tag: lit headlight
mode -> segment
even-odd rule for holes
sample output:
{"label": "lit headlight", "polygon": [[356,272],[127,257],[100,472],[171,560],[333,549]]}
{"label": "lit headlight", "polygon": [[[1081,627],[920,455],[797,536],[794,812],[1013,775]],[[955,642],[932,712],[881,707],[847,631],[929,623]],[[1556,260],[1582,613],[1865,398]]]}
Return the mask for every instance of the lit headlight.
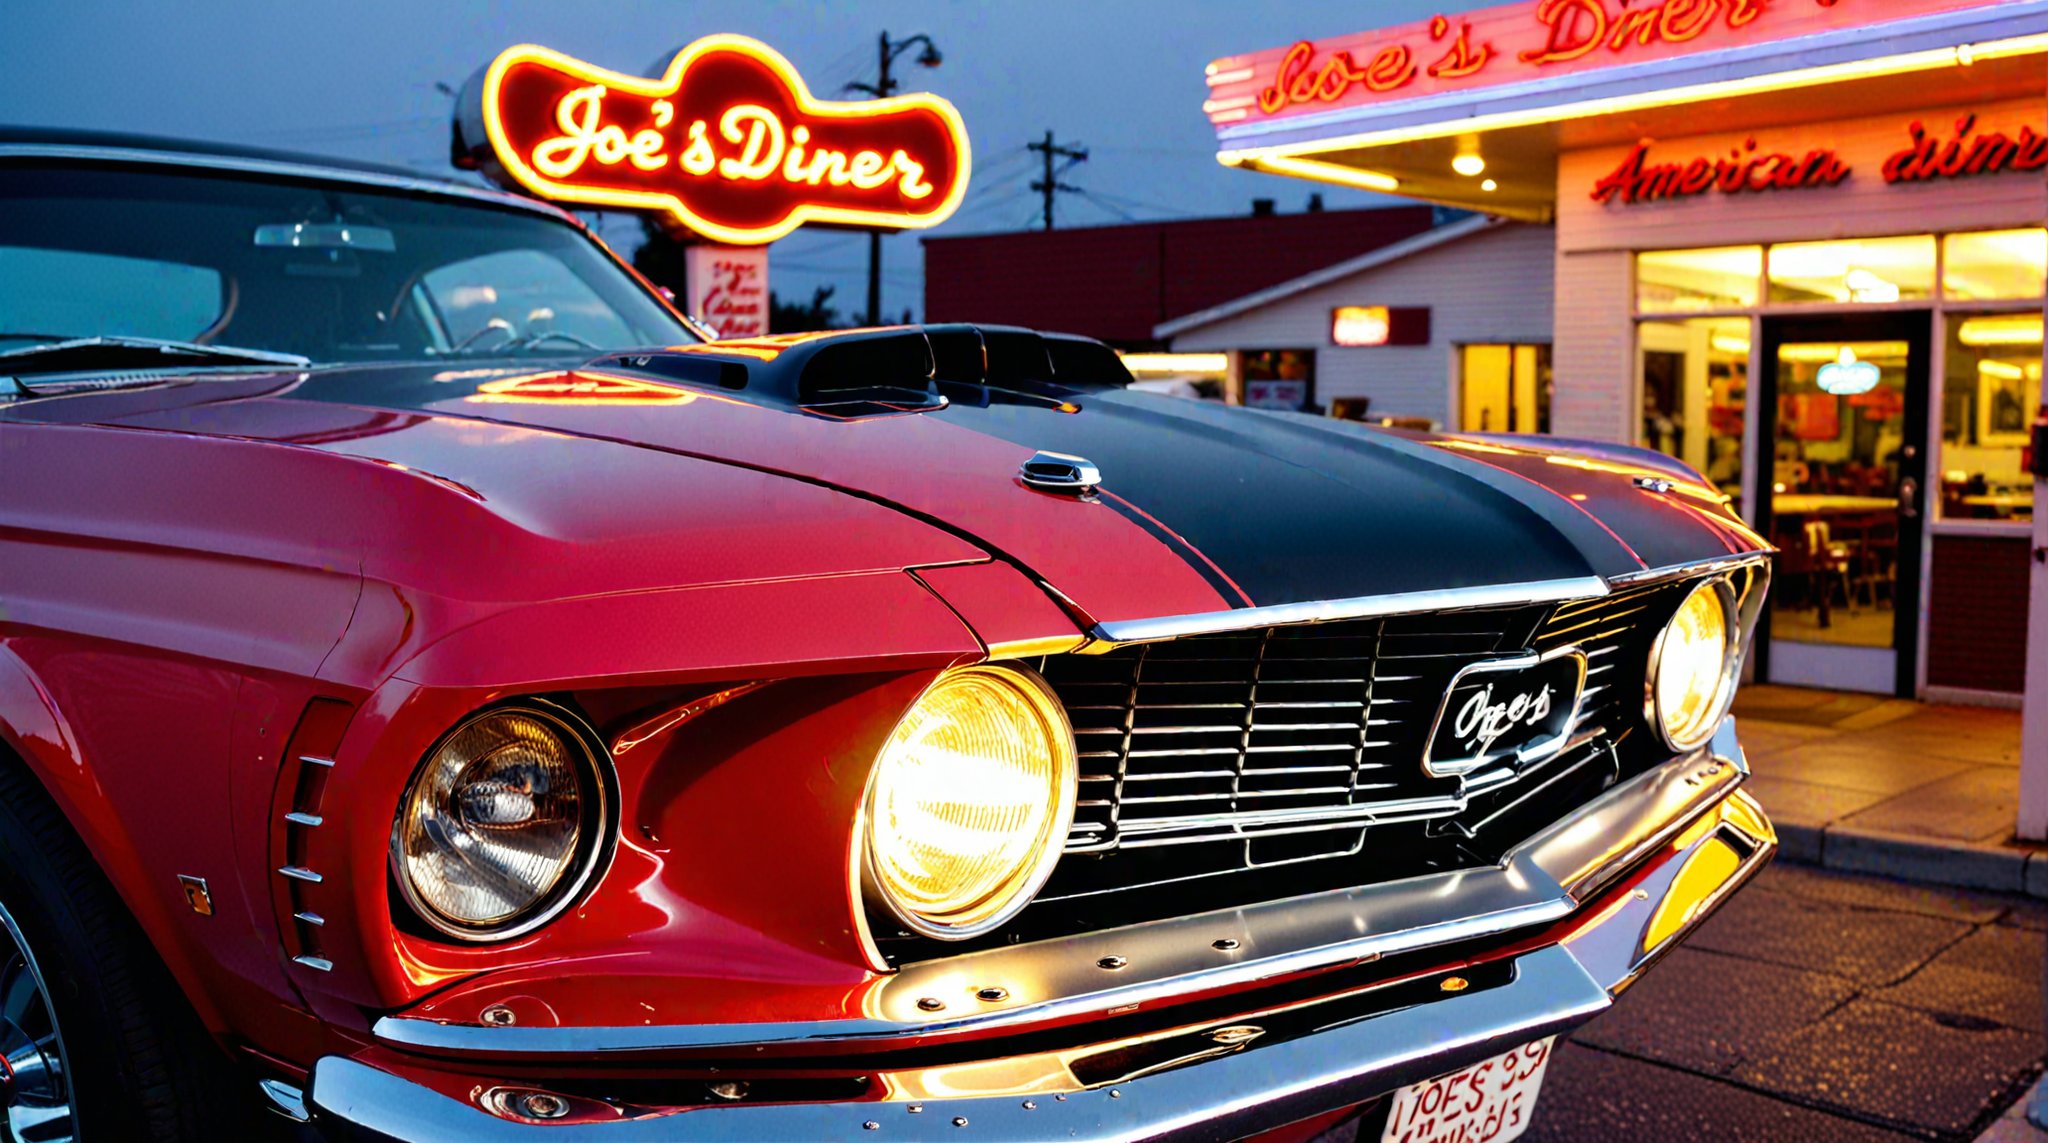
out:
{"label": "lit headlight", "polygon": [[565,717],[538,706],[501,707],[474,715],[445,736],[422,765],[400,807],[392,836],[392,861],[398,886],[421,918],[443,933],[465,940],[501,939],[525,933],[553,918],[587,884],[609,842],[608,792],[592,751]]}
{"label": "lit headlight", "polygon": [[1072,730],[1056,698],[1036,675],[1016,669],[976,666],[945,673],[902,718],[880,751],[870,782],[865,811],[865,867],[868,892],[909,929],[928,936],[960,940],[991,930],[1022,909],[1051,873],[1071,823],[1078,775]]}
{"label": "lit headlight", "polygon": [[1714,579],[1695,585],[1659,637],[1653,650],[1649,683],[1649,717],[1673,749],[1690,750],[1708,740],[1726,712],[1735,691],[1740,633],[1732,590],[1726,579]]}

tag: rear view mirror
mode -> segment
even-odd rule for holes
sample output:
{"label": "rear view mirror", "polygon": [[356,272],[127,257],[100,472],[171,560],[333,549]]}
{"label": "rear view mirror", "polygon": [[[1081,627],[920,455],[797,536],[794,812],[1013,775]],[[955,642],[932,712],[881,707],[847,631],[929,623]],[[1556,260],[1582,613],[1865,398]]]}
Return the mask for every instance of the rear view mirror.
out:
{"label": "rear view mirror", "polygon": [[369,251],[384,253],[396,252],[395,234],[391,230],[379,227],[337,221],[326,223],[282,223],[261,225],[255,231],[254,244],[258,247]]}

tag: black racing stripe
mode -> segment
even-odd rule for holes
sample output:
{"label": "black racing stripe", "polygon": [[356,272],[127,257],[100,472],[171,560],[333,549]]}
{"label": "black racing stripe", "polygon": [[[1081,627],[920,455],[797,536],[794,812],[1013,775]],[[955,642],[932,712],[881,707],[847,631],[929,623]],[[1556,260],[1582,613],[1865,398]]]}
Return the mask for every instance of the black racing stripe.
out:
{"label": "black racing stripe", "polygon": [[1614,541],[1581,513],[1543,510],[1544,496],[1521,481],[1492,476],[1434,451],[1379,440],[1376,433],[1333,431],[1326,421],[1277,417],[1195,401],[1120,392],[1076,396],[1079,412],[997,403],[978,408],[961,401],[930,415],[1029,448],[1084,456],[1099,466],[1104,485],[1170,531],[1217,567],[1255,606],[1587,576],[1592,570],[1587,552],[1612,549]]}
{"label": "black racing stripe", "polygon": [[1234,609],[1251,606],[1251,601],[1237,584],[1231,580],[1209,559],[1180,536],[1162,525],[1147,514],[1105,487],[1101,492],[1100,501],[1145,531],[1177,554],[1211,586]]}

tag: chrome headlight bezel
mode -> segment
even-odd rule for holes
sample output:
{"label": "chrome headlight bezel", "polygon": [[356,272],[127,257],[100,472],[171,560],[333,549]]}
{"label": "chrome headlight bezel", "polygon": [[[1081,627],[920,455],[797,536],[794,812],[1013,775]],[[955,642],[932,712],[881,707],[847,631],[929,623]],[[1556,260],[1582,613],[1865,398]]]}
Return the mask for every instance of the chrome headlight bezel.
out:
{"label": "chrome headlight bezel", "polygon": [[[501,942],[527,935],[555,920],[587,895],[609,866],[615,852],[619,817],[618,779],[597,732],[570,708],[549,700],[527,697],[500,703],[471,712],[443,733],[422,756],[401,792],[393,817],[388,850],[388,872],[399,895],[419,920],[440,935],[468,944]],[[423,897],[408,871],[404,845],[405,816],[414,808],[415,795],[441,752],[466,731],[483,721],[509,715],[525,716],[547,725],[569,749],[569,763],[579,780],[579,837],[564,873],[535,900],[505,920],[489,924],[472,924],[448,915]]]}
{"label": "chrome headlight bezel", "polygon": [[[1078,790],[1079,764],[1074,734],[1063,704],[1045,681],[1034,672],[1016,663],[982,663],[942,671],[903,713],[878,751],[863,791],[854,836],[861,897],[870,906],[919,936],[948,941],[967,940],[994,932],[1028,907],[1049,879],[1063,854],[1073,818]],[[878,785],[895,732],[942,686],[963,676],[994,677],[1021,695],[1043,724],[1056,769],[1048,786],[1053,809],[1034,854],[1009,883],[1008,894],[999,908],[969,923],[952,924],[935,921],[894,897],[876,867],[874,819]]]}
{"label": "chrome headlight bezel", "polygon": [[[1731,576],[1718,575],[1694,581],[1659,631],[1650,649],[1645,678],[1644,711],[1646,721],[1664,744],[1675,752],[1687,753],[1708,743],[1731,709],[1742,667],[1746,620]],[[1667,637],[1672,623],[1698,593],[1712,591],[1722,611],[1724,634],[1722,659],[1708,716],[1702,719],[1695,734],[1683,738],[1670,734],[1662,705],[1659,682]],[[1760,590],[1760,585],[1752,585],[1752,590]]]}

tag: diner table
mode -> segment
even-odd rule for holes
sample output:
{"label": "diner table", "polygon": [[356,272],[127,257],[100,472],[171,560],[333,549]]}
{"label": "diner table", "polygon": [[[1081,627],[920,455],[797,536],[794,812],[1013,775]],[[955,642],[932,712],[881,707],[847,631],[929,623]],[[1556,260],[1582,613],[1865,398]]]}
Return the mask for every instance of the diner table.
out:
{"label": "diner table", "polygon": [[1965,495],[1959,498],[1956,502],[1963,507],[1975,510],[1972,514],[1982,518],[2006,518],[2018,511],[2030,510],[2034,499],[2032,491]]}
{"label": "diner table", "polygon": [[[1771,510],[1781,530],[1791,521],[1822,519],[1830,517],[1861,516],[1898,511],[1899,501],[1894,497],[1871,496],[1830,493],[1775,493],[1770,500]],[[1831,627],[1831,591],[1823,585],[1815,595],[1818,625],[1823,628]],[[1841,576],[1845,598],[1854,603],[1845,568],[1840,564],[1831,564]],[[1839,553],[1829,552],[1828,557],[1831,561],[1843,559]],[[1794,530],[1801,526],[1797,523],[1790,523]]]}

